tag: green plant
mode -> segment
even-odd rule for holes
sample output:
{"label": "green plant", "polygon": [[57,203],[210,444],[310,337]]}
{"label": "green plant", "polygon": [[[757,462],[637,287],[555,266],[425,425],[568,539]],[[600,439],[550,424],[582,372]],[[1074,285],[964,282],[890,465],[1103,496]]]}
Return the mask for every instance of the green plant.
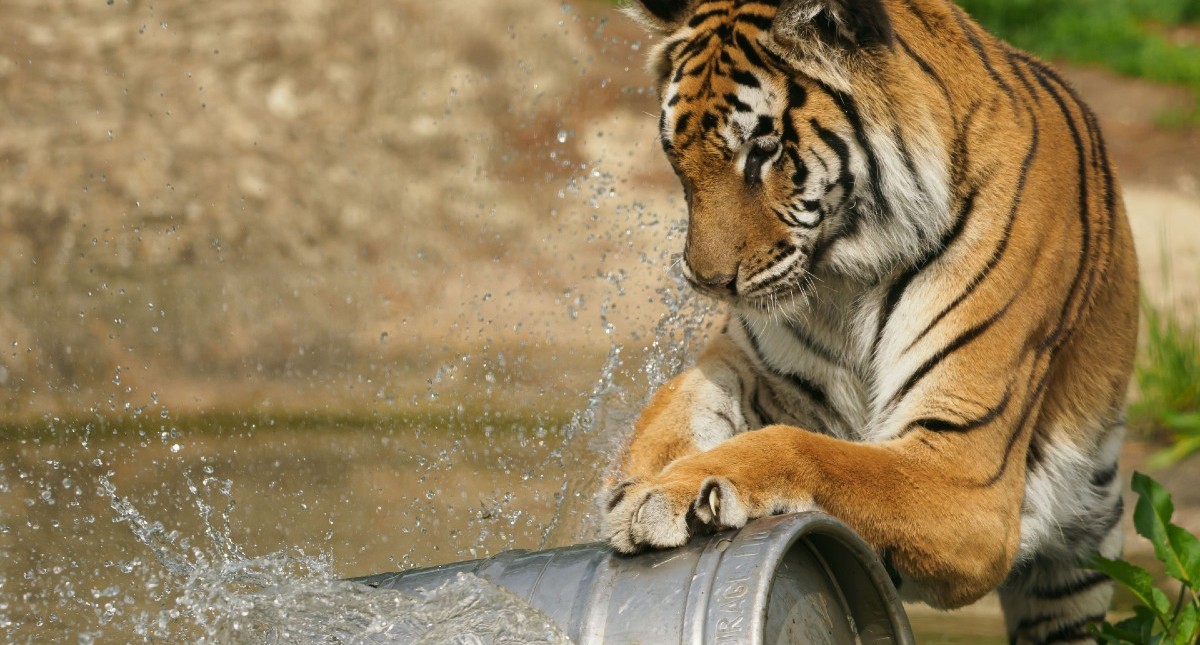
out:
{"label": "green plant", "polygon": [[1195,0],[988,0],[957,0],[959,4],[988,28],[1017,46],[1051,58],[1063,58],[1076,62],[1105,64],[1121,73],[1200,88],[1200,51],[1195,46],[1175,41],[1161,28],[1193,23],[1200,19],[1200,3]]}
{"label": "green plant", "polygon": [[1175,27],[1190,29],[1200,18],[1200,0],[956,0],[959,4],[990,30],[1019,47],[1051,59],[1066,59],[1074,63],[1100,63],[1122,74],[1191,87],[1196,99],[1191,106],[1169,110],[1157,116],[1156,121],[1165,127],[1184,129],[1200,125],[1200,48],[1172,34]]}
{"label": "green plant", "polygon": [[1144,301],[1142,308],[1146,323],[1146,340],[1135,374],[1139,395],[1138,400],[1130,406],[1131,424],[1154,433],[1169,433],[1171,441],[1169,446],[1152,457],[1149,466],[1157,467],[1171,463],[1200,450],[1200,335],[1194,324],[1185,323],[1170,311],[1158,308]]}
{"label": "green plant", "polygon": [[1181,585],[1173,604],[1165,591],[1156,586],[1150,572],[1128,562],[1096,556],[1093,566],[1130,590],[1140,603],[1134,606],[1134,615],[1115,624],[1106,621],[1094,629],[1095,635],[1109,645],[1156,645],[1160,644],[1193,645],[1200,642],[1200,538],[1171,522],[1174,509],[1170,494],[1154,480],[1140,473],[1134,473],[1132,487],[1139,497],[1134,513],[1134,524],[1138,533],[1152,542],[1156,556],[1164,565],[1166,573]]}

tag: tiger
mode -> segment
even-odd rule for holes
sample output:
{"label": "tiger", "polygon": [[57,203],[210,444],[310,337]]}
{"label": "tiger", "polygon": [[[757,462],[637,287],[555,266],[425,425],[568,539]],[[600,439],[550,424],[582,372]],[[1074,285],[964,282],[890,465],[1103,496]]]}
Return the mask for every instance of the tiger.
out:
{"label": "tiger", "polygon": [[1093,641],[1090,626],[1106,618],[1113,580],[1087,566],[1095,553],[1117,558],[1123,546],[1119,455],[1124,436],[1124,407],[1138,332],[1138,268],[1122,197],[1096,116],[1055,69],[985,31],[951,0],[638,0],[624,8],[655,36],[649,63],[661,103],[657,134],[687,202],[687,227],[679,270],[693,289],[722,303],[724,322],[689,367],[657,390],[641,411],[602,499],[602,536],[620,553],[679,546],[698,533],[741,527],[753,518],[818,509],[839,518],[877,550],[902,598],[948,609],[965,606],[997,590],[1011,643]]}

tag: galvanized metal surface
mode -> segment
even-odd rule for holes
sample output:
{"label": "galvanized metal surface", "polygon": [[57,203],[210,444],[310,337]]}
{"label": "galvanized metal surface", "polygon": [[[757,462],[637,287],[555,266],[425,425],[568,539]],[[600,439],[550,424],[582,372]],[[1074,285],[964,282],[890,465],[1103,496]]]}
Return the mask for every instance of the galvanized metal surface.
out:
{"label": "galvanized metal surface", "polygon": [[818,643],[913,644],[910,627],[892,583],[872,550],[840,521],[819,512],[759,519],[738,530],[698,538],[683,547],[628,556],[615,553],[604,544],[581,545],[539,552],[511,551],[486,559],[356,579],[371,586],[412,592],[433,589],[461,573],[471,573],[510,590],[550,617],[578,645],[623,644],[735,644]]}

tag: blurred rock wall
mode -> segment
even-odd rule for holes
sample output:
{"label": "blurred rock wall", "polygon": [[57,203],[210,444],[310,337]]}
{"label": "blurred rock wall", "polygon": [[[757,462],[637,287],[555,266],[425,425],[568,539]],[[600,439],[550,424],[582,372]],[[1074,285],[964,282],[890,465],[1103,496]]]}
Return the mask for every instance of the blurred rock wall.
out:
{"label": "blurred rock wall", "polygon": [[178,405],[214,401],[204,388],[251,390],[275,378],[317,385],[388,365],[424,381],[448,355],[471,348],[579,348],[590,356],[608,347],[597,316],[599,300],[629,286],[641,301],[666,280],[667,224],[681,214],[677,201],[651,207],[670,180],[653,149],[653,102],[646,92],[639,33],[604,2],[564,5],[543,0],[343,3],[330,0],[179,2],[14,0],[0,5],[0,330],[0,411],[76,408],[179,388]]}

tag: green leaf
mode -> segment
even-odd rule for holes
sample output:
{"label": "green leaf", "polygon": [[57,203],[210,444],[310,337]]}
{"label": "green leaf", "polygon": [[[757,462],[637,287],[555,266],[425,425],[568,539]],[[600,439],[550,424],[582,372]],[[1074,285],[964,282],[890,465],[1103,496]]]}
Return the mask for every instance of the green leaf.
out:
{"label": "green leaf", "polygon": [[1135,617],[1126,621],[1122,621],[1122,625],[1127,622],[1130,623],[1130,627],[1136,628],[1138,638],[1133,642],[1141,645],[1152,645],[1162,640],[1162,634],[1154,634],[1156,622],[1156,618],[1154,612],[1149,608],[1145,606],[1134,606]]}
{"label": "green leaf", "polygon": [[1134,593],[1140,602],[1165,621],[1170,610],[1170,602],[1162,591],[1154,586],[1152,577],[1147,571],[1127,562],[1119,560],[1110,560],[1101,556],[1097,555],[1093,561],[1094,568],[1108,575]]}
{"label": "green leaf", "polygon": [[1170,523],[1167,527],[1168,538],[1173,549],[1179,555],[1186,578],[1178,578],[1184,581],[1193,589],[1200,589],[1200,539],[1186,529]]}
{"label": "green leaf", "polygon": [[[1141,644],[1145,641],[1141,619],[1135,616],[1115,625],[1105,622],[1098,627],[1089,624],[1089,630],[1110,645]],[[1154,619],[1151,614],[1150,619],[1150,627],[1152,627]]]}
{"label": "green leaf", "polygon": [[1128,643],[1136,643],[1136,641],[1132,641],[1127,638],[1122,638],[1122,634],[1114,630],[1113,626],[1107,622],[1098,627],[1094,624],[1088,625],[1089,633],[1098,638],[1099,642],[1108,645],[1125,645]]}
{"label": "green leaf", "polygon": [[1200,634],[1200,608],[1193,602],[1187,602],[1183,607],[1177,619],[1176,626],[1176,630],[1174,642],[1178,645],[1193,645],[1197,640],[1197,635]]}
{"label": "green leaf", "polygon": [[1170,522],[1174,509],[1170,494],[1159,484],[1152,479],[1140,473],[1134,473],[1132,487],[1139,497],[1134,513],[1134,523],[1138,533],[1149,539],[1153,544],[1157,558],[1164,563],[1168,574],[1184,582],[1194,589],[1200,586],[1200,540],[1194,535]]}

